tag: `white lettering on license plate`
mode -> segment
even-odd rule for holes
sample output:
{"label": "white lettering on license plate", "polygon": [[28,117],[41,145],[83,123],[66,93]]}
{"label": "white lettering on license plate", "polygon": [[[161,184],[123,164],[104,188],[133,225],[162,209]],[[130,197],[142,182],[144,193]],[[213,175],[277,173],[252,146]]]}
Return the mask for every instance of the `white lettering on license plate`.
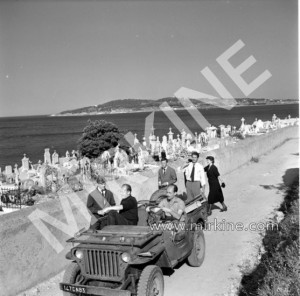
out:
{"label": "white lettering on license plate", "polygon": [[77,293],[86,293],[86,288],[84,287],[76,287],[67,285],[63,285],[63,290],[65,291]]}

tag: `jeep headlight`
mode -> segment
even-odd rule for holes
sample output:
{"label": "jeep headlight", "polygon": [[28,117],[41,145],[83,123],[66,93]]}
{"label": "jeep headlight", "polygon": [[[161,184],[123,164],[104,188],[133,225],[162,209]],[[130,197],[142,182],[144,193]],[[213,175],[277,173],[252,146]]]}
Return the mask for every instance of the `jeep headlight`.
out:
{"label": "jeep headlight", "polygon": [[83,251],[81,250],[77,250],[75,251],[75,255],[78,259],[82,259],[83,257]]}
{"label": "jeep headlight", "polygon": [[131,258],[130,259],[130,254],[126,252],[124,252],[123,254],[122,252],[121,258],[124,262],[128,263],[129,262]]}

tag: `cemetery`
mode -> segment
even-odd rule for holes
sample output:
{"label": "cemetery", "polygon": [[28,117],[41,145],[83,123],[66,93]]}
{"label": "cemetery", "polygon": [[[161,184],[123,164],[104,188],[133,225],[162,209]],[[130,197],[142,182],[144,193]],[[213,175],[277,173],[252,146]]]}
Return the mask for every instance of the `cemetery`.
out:
{"label": "cemetery", "polygon": [[261,135],[289,126],[299,125],[299,119],[289,116],[284,120],[277,118],[275,113],[270,121],[255,120],[252,124],[245,124],[245,118],[241,118],[241,126],[237,129],[236,127],[221,125],[217,127],[212,126],[207,128],[205,132],[199,132],[192,135],[183,130],[175,136],[171,128],[161,139],[155,135],[155,129],[153,128],[148,140],[144,137],[141,143],[135,134],[134,143],[127,153],[118,146],[103,152],[98,158],[92,159],[85,157],[80,157],[74,149],[71,153],[67,150],[64,156],[60,156],[54,149],[52,155],[49,148],[45,148],[43,160],[34,165],[24,153],[22,160],[22,167],[7,165],[3,172],[0,167],[0,191],[1,197],[0,214],[6,213],[49,200],[58,198],[60,194],[74,192],[82,190],[85,183],[95,175],[102,175],[108,180],[116,180],[123,176],[150,174],[160,164],[156,163],[162,158],[167,158],[175,165],[177,160],[186,159],[194,150],[201,154],[224,147],[233,145],[239,141],[247,138]]}

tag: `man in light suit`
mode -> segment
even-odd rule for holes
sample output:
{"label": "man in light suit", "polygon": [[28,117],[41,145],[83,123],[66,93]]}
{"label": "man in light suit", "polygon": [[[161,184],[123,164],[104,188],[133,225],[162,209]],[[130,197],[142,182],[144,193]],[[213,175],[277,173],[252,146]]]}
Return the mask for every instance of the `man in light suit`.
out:
{"label": "man in light suit", "polygon": [[168,186],[177,182],[177,177],[176,173],[174,169],[168,166],[168,160],[166,159],[162,159],[161,162],[161,167],[158,172],[158,185],[159,189],[165,188]]}

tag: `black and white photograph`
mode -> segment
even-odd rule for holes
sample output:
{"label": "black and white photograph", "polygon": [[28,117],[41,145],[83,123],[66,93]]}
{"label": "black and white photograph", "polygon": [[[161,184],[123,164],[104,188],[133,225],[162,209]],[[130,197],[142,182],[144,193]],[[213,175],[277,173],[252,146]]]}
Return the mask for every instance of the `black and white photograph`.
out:
{"label": "black and white photograph", "polygon": [[299,4],[296,0],[0,0],[0,296],[185,296],[300,296],[299,233]]}

